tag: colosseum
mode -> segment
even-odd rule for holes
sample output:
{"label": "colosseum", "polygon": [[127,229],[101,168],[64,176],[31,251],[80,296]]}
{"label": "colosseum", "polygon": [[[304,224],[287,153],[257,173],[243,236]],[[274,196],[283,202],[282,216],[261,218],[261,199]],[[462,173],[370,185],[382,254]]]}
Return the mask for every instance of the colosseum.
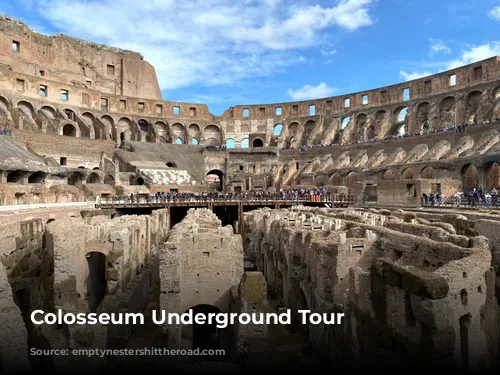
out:
{"label": "colosseum", "polygon": [[[390,368],[448,368],[472,372],[497,371],[500,346],[500,312],[496,293],[500,293],[500,214],[497,196],[500,180],[500,57],[494,57],[424,78],[352,94],[307,101],[230,107],[220,116],[211,115],[208,105],[163,101],[154,67],[139,53],[96,44],[65,35],[45,36],[11,17],[0,16],[0,316],[0,366],[4,373],[41,370],[63,371],[148,368],[232,372],[272,367],[297,369]],[[292,311],[290,324],[232,324],[224,328],[206,325],[170,323],[154,324],[154,311],[180,313],[188,311],[235,313]],[[143,313],[144,324],[33,323],[32,312],[53,313]],[[341,324],[303,324],[297,311],[344,314]],[[209,349],[207,356],[159,355],[152,350]],[[103,355],[81,355],[79,349],[102,351]],[[145,355],[127,355],[125,349],[144,350]]]}

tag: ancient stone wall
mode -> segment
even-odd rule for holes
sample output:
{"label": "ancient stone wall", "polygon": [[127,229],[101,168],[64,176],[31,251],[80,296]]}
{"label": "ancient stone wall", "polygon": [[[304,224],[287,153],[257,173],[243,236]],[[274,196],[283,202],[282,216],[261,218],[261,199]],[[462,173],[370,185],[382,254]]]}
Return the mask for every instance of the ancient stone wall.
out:
{"label": "ancient stone wall", "polygon": [[491,252],[486,238],[476,235],[468,237],[461,234],[449,223],[427,225],[417,222],[414,215],[399,217],[390,212],[344,211],[298,207],[288,210],[260,210],[245,214],[245,249],[263,271],[270,289],[282,300],[283,305],[294,310],[307,309],[317,312],[341,312],[346,315],[342,325],[304,327],[296,324],[297,329],[308,332],[311,342],[317,350],[328,356],[337,364],[341,361],[357,363],[361,366],[379,367],[389,363],[393,366],[450,366],[479,370],[496,365],[496,351],[498,347],[497,304],[494,291],[494,273],[491,268]]}
{"label": "ancient stone wall", "polygon": [[[3,342],[9,344],[1,349],[3,366],[16,366],[20,363],[29,364],[26,351],[30,348],[53,349],[83,348],[87,347],[100,348],[114,347],[121,342],[126,342],[136,327],[129,325],[64,325],[61,330],[47,324],[35,327],[31,322],[29,315],[34,309],[42,309],[47,313],[59,309],[66,313],[93,312],[102,313],[125,312],[139,313],[143,311],[159,281],[158,248],[166,239],[169,228],[168,210],[160,209],[147,216],[125,216],[112,219],[113,210],[68,212],[69,218],[62,213],[32,213],[19,216],[20,221],[10,216],[10,222],[1,222],[0,241],[3,249],[1,270],[4,312],[12,314],[11,323],[6,326],[11,339]],[[75,363],[90,368],[97,368],[110,358],[86,358],[82,356],[32,356],[31,365],[54,369],[75,368]],[[12,357],[12,349],[18,350],[16,356]]]}
{"label": "ancient stone wall", "polygon": [[[182,314],[188,310],[201,305],[209,305],[223,312],[230,312],[231,304],[231,289],[239,285],[243,272],[243,249],[240,235],[235,235],[232,226],[222,227],[219,219],[210,211],[206,209],[190,209],[183,221],[173,227],[167,242],[160,249],[160,273],[161,285],[160,308],[168,313]],[[175,325],[168,325],[164,327],[168,336],[168,347],[173,348],[180,348],[182,338],[189,340],[189,332],[183,332],[185,328]]]}

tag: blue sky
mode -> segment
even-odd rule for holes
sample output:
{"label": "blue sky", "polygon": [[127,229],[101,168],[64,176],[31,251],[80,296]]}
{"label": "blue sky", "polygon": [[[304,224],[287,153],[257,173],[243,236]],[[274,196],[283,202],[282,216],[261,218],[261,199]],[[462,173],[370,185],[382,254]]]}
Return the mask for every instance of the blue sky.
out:
{"label": "blue sky", "polygon": [[500,54],[500,0],[338,0],[239,0],[70,0],[0,0],[0,12],[20,19],[36,30],[46,34],[63,33],[100,43],[137,51],[155,66],[164,100],[206,103],[213,114],[219,115],[231,105],[269,103],[311,99],[364,90],[392,84],[449,69]]}

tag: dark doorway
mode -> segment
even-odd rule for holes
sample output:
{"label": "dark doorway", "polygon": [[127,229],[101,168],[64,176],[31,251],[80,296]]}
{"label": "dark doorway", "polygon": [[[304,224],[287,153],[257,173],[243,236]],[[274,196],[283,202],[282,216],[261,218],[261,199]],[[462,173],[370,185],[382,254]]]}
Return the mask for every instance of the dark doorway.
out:
{"label": "dark doorway", "polygon": [[89,273],[87,280],[87,295],[89,310],[92,312],[96,312],[105,295],[107,290],[106,269],[106,257],[104,254],[97,252],[91,252],[86,255]]}
{"label": "dark doorway", "polygon": [[63,127],[63,135],[65,136],[76,137],[76,130],[74,126],[69,124],[68,124]]}
{"label": "dark doorway", "polygon": [[263,147],[264,145],[262,140],[257,138],[257,140],[256,138],[253,142],[253,147]]}
{"label": "dark doorway", "polygon": [[238,210],[237,206],[214,206],[213,209],[213,213],[221,220],[222,224],[222,226],[231,225],[236,231],[236,225],[235,225],[238,220]]}
{"label": "dark doorway", "polygon": [[198,314],[202,314],[207,317],[206,324],[198,324],[194,323],[192,327],[192,349],[195,350],[199,348],[201,350],[214,350],[221,349],[222,343],[221,329],[217,328],[217,324],[214,319],[211,319],[212,323],[208,321],[208,314],[219,314],[222,312],[217,308],[210,305],[197,305],[192,308],[194,315]]}

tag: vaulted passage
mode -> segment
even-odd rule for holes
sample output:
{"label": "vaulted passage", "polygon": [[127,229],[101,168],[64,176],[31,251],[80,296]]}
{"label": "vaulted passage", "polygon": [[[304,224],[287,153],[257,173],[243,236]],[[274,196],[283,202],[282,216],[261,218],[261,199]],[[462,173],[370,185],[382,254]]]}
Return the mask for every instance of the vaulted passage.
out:
{"label": "vaulted passage", "polygon": [[106,269],[106,257],[104,254],[97,252],[91,252],[86,255],[88,266],[87,291],[87,295],[89,310],[92,312],[96,312],[105,295],[107,290]]}
{"label": "vaulted passage", "polygon": [[225,360],[223,356],[217,355],[215,351],[220,349],[224,349],[226,353],[229,353],[230,349],[227,344],[229,335],[227,330],[231,329],[231,325],[225,328],[218,328],[214,318],[209,321],[209,314],[220,314],[221,310],[214,306],[205,304],[199,304],[185,311],[193,310],[193,316],[200,314],[205,315],[205,324],[197,324],[196,322],[192,325],[184,325],[182,329],[182,339],[192,343],[191,349],[195,350],[199,350],[201,355],[202,350],[209,350],[211,351],[210,355],[197,356],[197,358],[202,360],[217,361]]}

